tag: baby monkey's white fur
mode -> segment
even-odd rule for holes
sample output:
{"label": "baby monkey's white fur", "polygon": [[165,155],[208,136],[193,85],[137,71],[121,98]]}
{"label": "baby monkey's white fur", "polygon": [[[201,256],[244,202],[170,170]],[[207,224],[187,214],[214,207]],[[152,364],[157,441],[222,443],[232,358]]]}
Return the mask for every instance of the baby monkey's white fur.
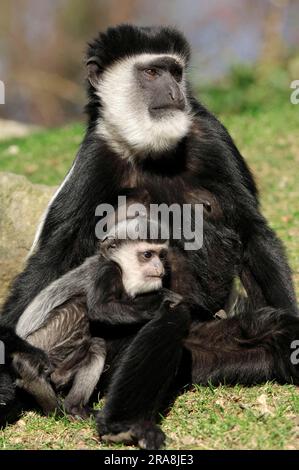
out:
{"label": "baby monkey's white fur", "polygon": [[[96,93],[100,98],[103,107],[97,127],[97,131],[121,157],[133,160],[136,155],[161,152],[171,149],[187,134],[191,123],[191,117],[186,99],[186,107],[185,111],[177,110],[171,110],[158,118],[154,118],[150,115],[142,90],[137,82],[134,68],[136,64],[147,64],[157,58],[168,57],[172,58],[184,67],[184,62],[181,56],[173,54],[153,54],[145,53],[117,61],[104,72],[97,85]],[[186,96],[185,82],[183,75],[182,90]]]}
{"label": "baby monkey's white fur", "polygon": [[[123,274],[122,279],[125,290],[129,296],[134,297],[138,294],[159,290],[162,286],[162,277],[151,277],[164,272],[163,264],[158,255],[161,250],[168,248],[168,244],[154,244],[144,241],[136,244],[133,242],[125,243],[111,255],[111,260],[115,261],[121,268]],[[148,251],[154,252],[153,259],[148,260],[142,267],[137,256],[137,251],[140,253]]]}

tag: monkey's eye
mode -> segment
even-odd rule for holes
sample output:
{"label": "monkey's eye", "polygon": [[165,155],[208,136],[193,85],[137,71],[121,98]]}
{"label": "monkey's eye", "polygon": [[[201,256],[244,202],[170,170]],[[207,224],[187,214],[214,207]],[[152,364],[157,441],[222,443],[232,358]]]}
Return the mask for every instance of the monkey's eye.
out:
{"label": "monkey's eye", "polygon": [[110,245],[109,248],[110,249],[115,249],[116,248],[116,244],[114,243]]}
{"label": "monkey's eye", "polygon": [[152,252],[148,251],[145,251],[143,254],[144,258],[149,259],[152,257]]}
{"label": "monkey's eye", "polygon": [[144,72],[148,78],[153,79],[157,77],[158,75],[158,71],[154,68],[148,68],[144,70]]}
{"label": "monkey's eye", "polygon": [[159,254],[159,258],[162,260],[165,260],[167,256],[167,253],[163,251]]}
{"label": "monkey's eye", "polygon": [[206,212],[210,212],[212,211],[212,207],[210,202],[206,200],[203,202],[204,208],[208,211]]}

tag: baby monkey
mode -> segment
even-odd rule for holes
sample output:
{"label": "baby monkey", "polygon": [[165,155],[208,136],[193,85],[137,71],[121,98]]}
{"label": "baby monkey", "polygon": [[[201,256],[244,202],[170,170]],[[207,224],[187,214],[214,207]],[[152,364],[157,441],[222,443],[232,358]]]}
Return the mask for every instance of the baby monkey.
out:
{"label": "baby monkey", "polygon": [[58,408],[57,391],[63,390],[66,394],[63,405],[66,412],[73,416],[85,418],[89,413],[88,403],[102,373],[105,364],[106,348],[104,339],[91,336],[89,321],[96,321],[106,326],[141,325],[152,319],[162,305],[166,302],[172,307],[180,303],[182,297],[162,287],[162,282],[167,269],[168,243],[148,240],[107,239],[99,244],[99,253],[86,259],[83,264],[59,278],[38,294],[23,313],[18,322],[16,330],[18,335],[47,353],[51,364],[51,370],[38,370],[26,356],[21,353],[15,353],[12,364],[20,377],[17,381],[17,385],[33,395],[45,413],[49,413]]}

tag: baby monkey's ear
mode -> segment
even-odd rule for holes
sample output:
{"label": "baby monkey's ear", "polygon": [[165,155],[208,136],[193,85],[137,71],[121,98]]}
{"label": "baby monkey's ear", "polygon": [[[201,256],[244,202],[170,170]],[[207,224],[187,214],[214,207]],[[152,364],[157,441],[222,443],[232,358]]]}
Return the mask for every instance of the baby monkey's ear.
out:
{"label": "baby monkey's ear", "polygon": [[106,239],[100,240],[98,245],[99,253],[109,260],[110,257],[112,252],[117,248],[117,244],[115,239],[107,237]]}

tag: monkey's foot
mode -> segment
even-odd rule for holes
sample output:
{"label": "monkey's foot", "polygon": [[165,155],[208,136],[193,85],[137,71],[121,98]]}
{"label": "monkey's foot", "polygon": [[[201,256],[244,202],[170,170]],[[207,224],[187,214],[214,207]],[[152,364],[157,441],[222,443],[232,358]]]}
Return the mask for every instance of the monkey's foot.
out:
{"label": "monkey's foot", "polygon": [[34,381],[36,377],[48,377],[51,373],[53,369],[52,365],[47,354],[43,351],[37,348],[32,347],[32,351],[26,352],[18,352],[13,354],[13,365],[16,371],[22,376],[24,372],[30,380]]}
{"label": "monkey's foot", "polygon": [[155,423],[148,421],[144,421],[133,424],[123,423],[107,423],[102,412],[97,412],[96,417],[97,429],[100,436],[101,440],[108,442],[122,442],[126,444],[137,444],[142,449],[152,450],[159,449],[165,444],[165,434]]}
{"label": "monkey's foot", "polygon": [[64,404],[64,409],[71,419],[76,420],[84,420],[89,419],[92,415],[93,417],[93,411],[90,407],[81,405],[68,405],[65,401]]}

